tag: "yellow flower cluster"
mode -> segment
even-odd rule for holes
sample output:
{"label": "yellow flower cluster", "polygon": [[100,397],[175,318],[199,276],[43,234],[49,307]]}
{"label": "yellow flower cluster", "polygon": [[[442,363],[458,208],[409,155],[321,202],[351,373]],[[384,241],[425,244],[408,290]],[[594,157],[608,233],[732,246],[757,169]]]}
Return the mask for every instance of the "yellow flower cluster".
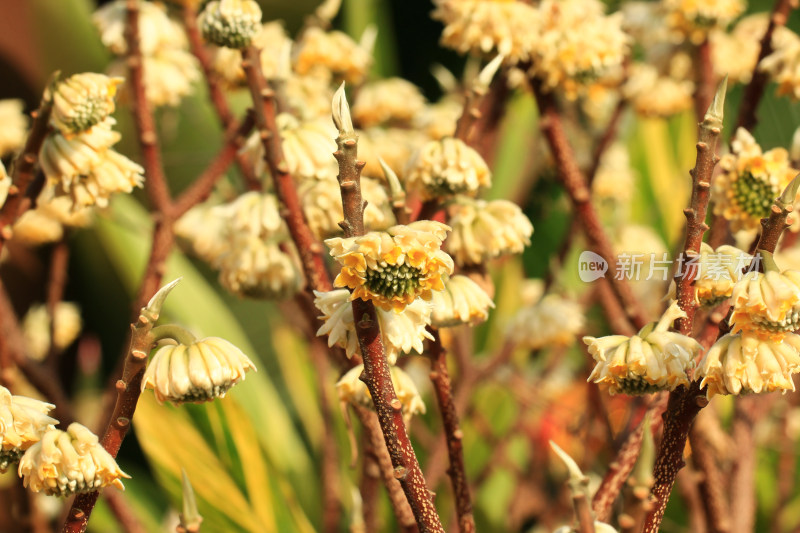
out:
{"label": "yellow flower cluster", "polygon": [[[288,66],[288,53],[291,48],[292,42],[282,24],[278,21],[272,21],[262,25],[252,40],[252,45],[260,51],[260,56],[261,69],[266,79],[273,79],[284,76],[283,70]],[[214,50],[212,65],[214,69],[229,86],[237,86],[246,84],[246,77],[241,65],[242,61],[241,51],[229,48],[219,47]]]}
{"label": "yellow flower cluster", "polygon": [[440,249],[442,242],[450,228],[444,224],[433,221],[418,221],[407,225],[394,226],[383,232],[370,232],[362,236],[347,238],[332,238],[325,241],[330,249],[330,253],[343,268],[333,283],[337,287],[347,287],[353,290],[351,299],[359,298],[370,301],[382,309],[400,311],[419,297],[425,300],[431,300],[431,291],[444,289],[444,280],[454,271],[453,259]]}
{"label": "yellow flower cluster", "polygon": [[789,29],[782,28],[780,32],[776,32],[772,39],[773,52],[762,60],[758,66],[759,70],[768,73],[771,79],[778,85],[776,93],[778,96],[787,95],[796,100],[800,99],[800,37]]}
{"label": "yellow flower cluster", "polygon": [[723,245],[714,250],[706,243],[702,243],[698,263],[699,272],[694,284],[696,300],[701,307],[710,308],[718,305],[732,296],[735,284],[742,278],[742,271],[749,265],[752,258],[742,250],[730,245]]}
{"label": "yellow flower cluster", "polygon": [[446,198],[455,194],[476,195],[481,188],[491,187],[491,172],[480,154],[461,140],[449,137],[443,139],[430,141],[421,147],[409,162],[406,173],[406,185],[409,191],[416,191],[423,200]]}
{"label": "yellow flower cluster", "polygon": [[597,363],[588,379],[607,389],[610,394],[622,393],[633,395],[649,393],[664,390],[673,390],[680,385],[688,385],[689,381],[686,371],[693,365],[694,358],[699,354],[701,347],[697,341],[691,338],[668,330],[675,319],[686,316],[674,301],[658,322],[647,325],[632,337],[614,335],[600,338],[584,337],[583,341],[588,347],[590,353]]}
{"label": "yellow flower cluster", "polygon": [[[404,419],[407,424],[412,415],[426,413],[426,407],[412,378],[402,369],[393,365],[390,369],[390,375],[397,397],[400,402]],[[373,402],[367,386],[359,378],[363,370],[363,365],[357,365],[342,376],[336,385],[340,401],[344,403],[350,403],[373,409]]]}
{"label": "yellow flower cluster", "polygon": [[537,298],[520,309],[509,325],[508,329],[510,338],[517,344],[530,350],[536,350],[547,347],[572,345],[585,324],[584,312],[580,305],[574,301],[555,294],[548,294],[541,299]]}
{"label": "yellow flower cluster", "polygon": [[207,4],[197,20],[204,38],[215,45],[235,49],[240,49],[249,45],[254,37],[260,30],[262,13],[258,3],[252,0],[213,0]]}
{"label": "yellow flower cluster", "polygon": [[0,122],[3,126],[0,129],[0,157],[4,157],[10,153],[19,150],[24,144],[27,132],[27,121],[26,117],[23,113],[24,104],[22,100],[12,99],[0,100]]}
{"label": "yellow flower cluster", "polygon": [[40,440],[45,432],[59,422],[47,415],[56,406],[27,397],[13,395],[4,387],[0,386],[0,473],[5,472],[10,465],[16,463],[27,449]]}
{"label": "yellow flower cluster", "polygon": [[294,68],[296,73],[300,75],[317,75],[327,79],[334,78],[343,78],[347,83],[358,84],[363,81],[372,62],[371,53],[371,46],[357,43],[346,34],[338,31],[327,32],[317,27],[310,27],[304,31],[297,45],[297,49],[294,56]]}
{"label": "yellow flower cluster", "polygon": [[724,155],[719,164],[721,171],[713,182],[712,197],[714,204],[714,214],[724,216],[729,222],[733,231],[754,230],[760,228],[760,220],[768,215],[772,204],[799,171],[791,167],[787,150],[783,148],[775,148],[764,153],[751,134],[740,127],[732,144],[733,153]]}
{"label": "yellow flower cluster", "polygon": [[73,134],[85,132],[108,117],[115,109],[114,99],[118,85],[124,80],[120,78],[110,78],[106,75],[94,73],[82,73],[70,77],[58,83],[52,95],[53,101],[51,124],[63,134],[68,137]]}
{"label": "yellow flower cluster", "polygon": [[744,0],[663,0],[667,23],[679,39],[687,37],[695,44],[700,44],[707,36],[710,29],[717,28],[724,28],[744,11],[746,6]]}
{"label": "yellow flower cluster", "polygon": [[352,115],[359,127],[366,128],[383,124],[407,125],[424,109],[426,101],[419,88],[410,82],[401,78],[389,78],[368,83],[359,89],[352,108]]}
{"label": "yellow flower cluster", "polygon": [[110,485],[123,491],[124,487],[120,479],[130,477],[121,470],[114,459],[99,443],[98,437],[85,427],[77,423],[71,423],[66,432],[51,427],[43,435],[40,441],[30,447],[20,459],[18,473],[23,479],[24,486],[34,492],[43,492],[48,495],[65,496],[78,493],[91,492]]}
{"label": "yellow flower cluster", "polygon": [[661,75],[656,67],[650,64],[642,63],[636,63],[631,67],[629,77],[623,88],[623,92],[627,98],[631,100],[633,107],[639,115],[653,117],[667,117],[692,108],[692,100],[695,86],[692,80],[682,77],[677,77],[670,74]]}
{"label": "yellow flower cluster", "polygon": [[432,324],[437,327],[452,327],[465,324],[475,325],[487,320],[489,313],[489,309],[494,307],[492,300],[478,284],[468,277],[463,275],[456,275],[445,281],[444,291],[433,291],[432,296]]}

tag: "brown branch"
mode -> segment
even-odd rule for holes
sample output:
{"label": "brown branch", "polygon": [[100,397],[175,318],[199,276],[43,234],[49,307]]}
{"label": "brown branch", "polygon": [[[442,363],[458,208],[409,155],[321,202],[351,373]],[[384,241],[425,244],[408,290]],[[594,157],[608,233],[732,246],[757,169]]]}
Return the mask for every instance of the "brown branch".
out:
{"label": "brown branch", "polygon": [[49,89],[42,100],[39,109],[32,113],[33,122],[25,144],[23,150],[15,160],[11,174],[12,184],[8,191],[7,197],[0,210],[0,252],[2,252],[5,242],[12,237],[12,226],[30,204],[22,201],[28,197],[28,191],[34,181],[35,175],[35,166],[39,153],[49,129],[49,121],[52,109],[52,99],[49,99]]}
{"label": "brown branch", "polygon": [[300,256],[304,272],[310,288],[321,291],[331,291],[332,285],[322,257],[323,247],[316,241],[305,219],[294,183],[283,155],[280,136],[275,120],[276,116],[274,93],[267,85],[261,72],[258,51],[251,46],[242,51],[242,65],[247,77],[249,89],[253,100],[257,124],[265,154],[264,156],[274,182],[276,195],[284,207],[281,213],[287,225]]}
{"label": "brown branch", "polygon": [[[212,68],[212,64],[203,42],[197,23],[197,15],[196,6],[191,2],[183,2],[182,16],[192,54],[196,57],[204,75],[210,99],[222,126],[227,131],[231,131],[235,119],[219,82],[219,78]],[[253,186],[260,183],[255,174],[253,166],[246,156],[237,152],[235,155],[237,164],[249,189],[259,190]]]}
{"label": "brown branch", "polygon": [[[611,242],[603,228],[597,213],[591,203],[591,195],[585,178],[578,167],[573,150],[567,138],[553,95],[544,91],[539,80],[531,79],[540,113],[540,126],[547,140],[556,163],[559,178],[569,196],[575,211],[575,215],[581,222],[585,234],[593,251],[602,257],[609,266],[609,271],[616,273],[616,260]],[[642,327],[647,323],[643,310],[625,280],[612,275],[609,281],[627,316],[637,329]]]}
{"label": "brown branch", "polygon": [[[696,423],[691,427],[689,436],[692,452],[692,461],[696,470],[703,474],[699,481],[699,490],[704,508],[708,532],[713,533],[728,533],[732,531],[731,526],[731,511],[724,494],[724,481],[709,441],[706,429],[702,423]],[[709,416],[709,410],[706,410],[704,416]],[[751,527],[743,531],[753,531]],[[748,487],[752,491],[752,484]]]}
{"label": "brown branch", "polygon": [[104,492],[103,496],[108,506],[124,533],[148,533],[137,517],[136,513],[127,500],[125,494],[113,490]]}
{"label": "brown branch", "polygon": [[206,200],[217,182],[223,175],[234,159],[245,142],[247,136],[255,125],[255,118],[253,113],[248,111],[243,121],[238,124],[232,123],[228,130],[224,143],[222,147],[203,173],[195,179],[191,186],[181,193],[174,201],[172,216],[175,221],[195,205]]}
{"label": "brown branch", "polygon": [[55,342],[56,322],[56,312],[58,304],[63,300],[64,291],[66,283],[68,265],[69,261],[69,247],[65,237],[54,245],[51,253],[49,275],[46,297],[46,303],[49,320],[49,324],[50,344],[45,362],[45,365],[53,365],[58,354],[58,349]]}
{"label": "brown branch", "polygon": [[447,445],[450,466],[448,470],[453,490],[458,518],[459,531],[463,533],[475,533],[475,521],[472,513],[473,509],[469,485],[466,474],[463,451],[463,434],[459,426],[459,419],[454,402],[449,372],[447,367],[446,354],[438,330],[431,329],[434,339],[430,342],[428,354],[431,360],[431,368],[430,377],[440,408],[444,431],[444,435]]}
{"label": "brown branch", "polygon": [[[361,477],[359,485],[365,532],[380,531],[379,492],[379,485],[382,479],[380,467],[375,450],[371,445],[369,439],[365,436],[362,440],[361,450],[362,456]],[[404,507],[408,511],[407,515],[410,519],[410,524],[416,528],[416,523],[400,486],[396,479],[391,475],[392,470],[391,461],[386,451],[386,461],[388,468],[387,485],[394,484]],[[376,427],[378,431],[379,446],[385,450],[385,446],[376,420]],[[401,520],[396,516],[399,524]]]}
{"label": "brown branch", "polygon": [[697,120],[702,121],[707,110],[710,106],[714,96],[715,87],[714,72],[711,53],[711,45],[710,41],[707,37],[696,49],[695,65],[696,71],[695,79],[696,83],[693,98]]}
{"label": "brown branch", "polygon": [[573,495],[572,500],[574,510],[577,520],[577,529],[578,533],[594,533],[595,531],[594,522],[591,509],[586,494],[583,492],[579,492]]}
{"label": "brown branch", "polygon": [[758,66],[762,60],[773,52],[772,37],[776,28],[785,25],[791,10],[798,6],[797,0],[777,0],[773,8],[767,29],[761,41],[759,53],[751,79],[744,91],[734,131],[741,127],[751,132],[758,122],[757,111],[758,105],[762,98],[769,78],[769,73],[760,70]]}
{"label": "brown branch", "polygon": [[[392,462],[395,477],[399,480],[421,532],[444,532],[432,498],[432,494],[428,489],[404,423],[401,402],[397,399],[391,378],[390,369],[383,347],[380,328],[373,303],[359,298],[352,301],[356,329],[364,365],[364,370],[360,377],[369,390]],[[339,165],[339,181],[342,198],[344,221],[340,224],[347,238],[364,235],[363,211],[364,205],[360,189],[360,174],[365,162],[357,160],[357,137],[354,131],[341,131],[336,140],[338,150],[334,153]]]}

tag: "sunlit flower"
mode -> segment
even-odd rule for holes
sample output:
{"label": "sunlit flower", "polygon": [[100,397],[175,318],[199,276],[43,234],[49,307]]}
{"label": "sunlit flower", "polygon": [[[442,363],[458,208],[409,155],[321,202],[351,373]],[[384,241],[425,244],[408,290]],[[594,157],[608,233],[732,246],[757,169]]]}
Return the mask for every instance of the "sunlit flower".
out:
{"label": "sunlit flower", "polygon": [[365,161],[366,165],[363,170],[364,175],[375,176],[384,176],[380,163],[380,158],[402,179],[405,173],[408,162],[415,152],[430,140],[425,134],[414,129],[398,128],[382,128],[376,127],[361,131],[356,131],[359,135],[359,159]]}
{"label": "sunlit flower", "polygon": [[631,198],[634,189],[635,177],[634,171],[631,166],[629,152],[622,142],[615,142],[609,146],[603,155],[592,183],[592,199],[602,206],[607,206],[614,211],[625,210]]}
{"label": "sunlit flower", "polygon": [[[292,43],[285,30],[282,23],[277,20],[261,25],[258,32],[252,39],[252,46],[260,50],[261,71],[268,80],[279,77],[282,67],[282,55]],[[214,52],[212,62],[214,70],[231,86],[242,85],[246,83],[246,77],[241,65],[242,60],[241,51],[229,48],[219,47]]]}
{"label": "sunlit flower", "polygon": [[[399,354],[422,353],[424,349],[424,339],[433,339],[426,327],[431,324],[431,304],[417,298],[400,312],[376,308],[385,353],[390,364],[394,364]],[[328,346],[336,345],[345,348],[348,357],[361,353],[356,332],[350,294],[346,289],[338,289],[328,292],[315,292],[315,305],[322,313],[323,324],[317,332],[317,336],[328,335]]]}
{"label": "sunlit flower", "polygon": [[763,393],[777,391],[795,390],[792,375],[800,370],[800,336],[790,333],[786,334],[782,340],[763,340],[746,332],[739,334],[726,334],[714,344],[700,362],[695,375],[702,378],[701,387],[707,387],[708,398],[718,394]]}
{"label": "sunlit flower", "polygon": [[337,287],[349,287],[352,291],[351,299],[371,300],[378,307],[400,311],[419,297],[430,301],[431,291],[443,289],[443,280],[453,272],[454,265],[451,258],[439,248],[450,228],[444,224],[432,221],[418,221],[410,224],[390,227],[384,232],[370,232],[361,236],[346,238],[332,238],[325,241],[330,249],[330,253],[343,268],[333,283]]}
{"label": "sunlit flower", "polygon": [[732,296],[734,286],[742,277],[742,270],[750,264],[751,257],[745,252],[733,246],[723,245],[714,250],[706,243],[702,243],[699,261],[699,272],[694,284],[697,301],[701,307],[714,307]]}
{"label": "sunlit flower", "polygon": [[239,196],[233,201],[227,204],[212,207],[212,218],[225,221],[224,230],[222,236],[224,240],[230,241],[242,235],[269,238],[267,237],[283,236],[287,234],[283,220],[280,215],[279,207],[277,198],[272,194],[250,191]]}
{"label": "sunlit flower", "polygon": [[758,69],[769,74],[770,78],[779,85],[776,92],[777,96],[787,95],[796,100],[800,99],[800,37],[790,30],[782,27],[782,31],[774,33],[772,42],[773,52],[759,63]]}
{"label": "sunlit flower", "polygon": [[[147,56],[162,48],[181,48],[187,45],[186,35],[181,25],[168,17],[165,6],[161,3],[153,2],[142,2],[138,4],[139,14],[139,33],[140,47],[143,55]],[[124,55],[127,51],[127,44],[125,36],[125,30],[127,18],[127,11],[126,0],[117,0],[100,7],[92,16],[92,20],[100,33],[101,42],[116,55]]]}
{"label": "sunlit flower", "polygon": [[[343,211],[340,187],[337,179],[321,179],[319,180],[305,180],[298,186],[298,192],[305,216],[310,228],[317,238],[321,240],[341,234],[342,230],[338,224],[343,220]],[[396,223],[386,191],[380,183],[369,178],[361,177],[361,193],[367,205],[364,211],[364,224],[368,230],[384,230]]]}
{"label": "sunlit flower", "polygon": [[[51,325],[50,316],[46,305],[41,304],[30,307],[22,322],[22,328],[25,341],[27,355],[36,360],[43,360],[49,353],[51,342]],[[79,307],[74,303],[61,301],[56,305],[53,328],[54,336],[53,346],[61,352],[76,340],[83,326]]]}
{"label": "sunlit flower", "polygon": [[487,260],[508,254],[517,254],[522,252],[525,246],[529,245],[533,229],[532,224],[515,203],[505,200],[482,201],[459,197],[457,202],[451,207],[449,223],[452,227],[452,233],[447,242],[447,248],[459,265],[479,264]]}
{"label": "sunlit flower", "polygon": [[751,272],[743,276],[732,289],[733,313],[730,319],[733,334],[743,330],[764,339],[780,340],[784,335],[800,328],[800,272],[791,270],[779,272],[768,269],[766,273]]}
{"label": "sunlit flower", "polygon": [[630,38],[622,29],[622,13],[605,16],[603,2],[595,0],[543,0],[538,8],[541,14],[541,34],[533,51],[532,73],[543,81],[545,89],[552,90],[558,88],[564,91],[567,98],[574,99],[580,89],[620,68],[628,51]]}
{"label": "sunlit flower", "polygon": [[225,233],[227,226],[227,221],[224,217],[218,216],[216,210],[219,206],[214,206],[202,203],[195,206],[188,211],[176,222],[174,227],[176,236],[188,242],[194,254],[207,263],[216,264],[220,257],[230,248],[230,244],[227,240]]}
{"label": "sunlit flower", "polygon": [[494,307],[492,300],[481,287],[467,276],[456,275],[445,281],[444,291],[433,291],[432,296],[432,324],[437,327],[452,327],[464,324],[475,325],[488,319],[489,309]]}
{"label": "sunlit flower", "polygon": [[435,0],[436,9],[432,14],[433,18],[441,21],[445,25],[441,40],[442,45],[454,49],[463,54],[468,53],[487,55],[503,54],[510,63],[522,62],[530,58],[531,51],[537,45],[541,16],[537,9],[526,2],[503,0]]}
{"label": "sunlit flower", "polygon": [[693,104],[694,82],[688,79],[659,74],[658,69],[652,65],[644,63],[634,63],[630,69],[629,77],[623,88],[623,92],[627,98],[631,100],[633,107],[639,115],[655,117],[667,117],[691,109]]}
{"label": "sunlit flower", "polygon": [[491,183],[491,174],[488,167],[479,153],[459,139],[450,138],[427,142],[415,155],[408,165],[406,176],[406,183],[409,191],[417,191],[424,200],[441,198],[457,194],[475,195],[481,188],[489,187]]}
{"label": "sunlit flower", "polygon": [[252,235],[233,236],[228,250],[222,254],[218,261],[220,283],[229,291],[243,297],[262,299],[285,299],[294,295],[302,286],[303,278],[294,258],[280,249],[278,242],[266,242],[260,237]]}
{"label": "sunlit flower", "polygon": [[353,118],[360,126],[365,128],[388,123],[404,125],[408,123],[425,108],[425,99],[419,88],[410,82],[401,78],[390,78],[369,83],[360,88],[357,94],[352,108]]}
{"label": "sunlit flower", "polygon": [[130,478],[119,467],[113,457],[100,445],[98,437],[85,427],[77,423],[73,423],[64,431],[52,428],[42,435],[41,440],[29,448],[20,459],[18,473],[23,479],[24,486],[34,492],[43,492],[48,495],[62,496],[95,491],[103,487],[111,485],[121,490],[125,490],[120,478]]}
{"label": "sunlit flower", "polygon": [[744,11],[746,6],[744,0],[662,0],[668,25],[674,30],[679,37],[688,37],[695,45],[700,43],[707,37],[709,29],[718,28],[724,28]]}
{"label": "sunlit flower", "polygon": [[323,68],[334,76],[342,78],[349,83],[357,84],[361,82],[366,75],[372,60],[369,51],[354,41],[347,34],[337,31],[326,32],[318,27],[311,27],[304,31],[297,45],[294,60],[294,69],[298,74],[304,75]]}
{"label": "sunlit flower", "polygon": [[715,214],[724,216],[730,223],[732,231],[753,230],[760,227],[760,219],[767,216],[773,203],[798,172],[790,166],[787,149],[775,148],[764,153],[751,134],[740,127],[732,144],[733,153],[724,155],[718,165],[721,170],[712,183],[712,198]]}
{"label": "sunlit flower", "polygon": [[258,3],[252,0],[214,0],[206,4],[198,19],[198,24],[205,39],[209,42],[218,46],[239,49],[248,46],[260,29],[262,13]]}
{"label": "sunlit flower", "polygon": [[[150,104],[157,107],[164,106],[178,106],[183,98],[193,93],[194,89],[194,83],[202,77],[195,57],[184,49],[172,48],[161,48],[151,55],[143,55],[143,60],[145,96]],[[108,71],[110,75],[126,76],[127,68],[124,61],[118,59],[109,66]],[[122,95],[129,102],[129,96],[126,91],[121,90]]]}
{"label": "sunlit flower", "polygon": [[23,148],[27,133],[27,117],[23,114],[24,104],[23,100],[13,99],[0,100],[0,129],[0,157]]}
{"label": "sunlit flower", "polygon": [[675,319],[687,316],[674,302],[657,323],[648,324],[632,337],[613,335],[600,338],[584,337],[583,341],[588,347],[589,352],[597,362],[588,380],[599,384],[613,394],[620,392],[631,395],[641,394],[665,390],[673,390],[680,385],[688,385],[687,369],[693,364],[693,360],[699,353],[702,347],[696,340],[678,333],[668,331]]}
{"label": "sunlit flower", "polygon": [[141,389],[152,388],[158,402],[162,403],[167,400],[175,404],[181,404],[186,402],[201,403],[225,396],[228,390],[240,381],[244,380],[246,371],[256,369],[251,360],[238,348],[226,340],[215,337],[208,337],[186,345],[165,345],[158,349],[149,363],[142,379]]}
{"label": "sunlit flower", "polygon": [[111,78],[103,74],[91,73],[84,73],[74,75],[58,83],[53,93],[53,106],[51,118],[51,124],[66,136],[83,132],[106,119],[115,109],[114,98],[116,94],[118,85],[123,82],[122,78]]}
{"label": "sunlit flower", "polygon": [[0,386],[0,473],[5,472],[10,465],[16,463],[25,451],[38,441],[46,430],[53,427],[58,421],[46,415],[56,406],[27,397],[12,395],[9,390],[4,387]]}
{"label": "sunlit flower", "polygon": [[[410,376],[402,369],[396,366],[390,366],[390,374],[397,398],[401,402],[404,419],[408,421],[414,414],[422,414],[426,413],[426,407],[416,386]],[[366,385],[359,378],[364,369],[362,365],[357,365],[342,376],[336,385],[340,401],[346,403],[351,403],[372,409],[373,403],[371,395]]]}
{"label": "sunlit flower", "polygon": [[[765,34],[769,21],[768,13],[758,13],[742,18],[729,34],[722,30],[714,30],[709,33],[709,39],[711,44],[712,62],[715,74],[719,78],[728,76],[729,82],[749,83],[756,66],[760,49],[760,42]],[[778,26],[772,30],[776,33],[791,32],[782,26]],[[777,38],[773,36],[773,43]]]}
{"label": "sunlit flower", "polygon": [[584,312],[580,305],[574,301],[555,294],[550,294],[521,308],[509,324],[509,335],[514,342],[530,350],[536,350],[546,347],[569,346],[574,343],[579,333],[583,330],[585,323]]}

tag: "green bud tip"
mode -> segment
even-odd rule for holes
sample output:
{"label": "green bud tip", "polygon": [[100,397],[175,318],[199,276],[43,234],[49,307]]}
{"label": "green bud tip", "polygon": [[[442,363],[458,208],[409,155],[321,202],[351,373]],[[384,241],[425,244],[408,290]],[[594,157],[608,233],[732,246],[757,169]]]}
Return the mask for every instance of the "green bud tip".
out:
{"label": "green bud tip", "polygon": [[342,83],[335,93],[332,99],[332,119],[340,135],[353,134],[354,130],[349,105],[345,93],[345,82]]}
{"label": "green bud tip", "polygon": [[723,120],[725,96],[727,89],[728,76],[726,75],[725,77],[719,85],[715,94],[712,102],[704,118],[721,122]]}
{"label": "green bud tip", "polygon": [[147,305],[143,310],[148,312],[151,315],[156,318],[160,315],[163,304],[166,298],[173,288],[181,281],[182,277],[176,279],[159,289],[150,300]]}
{"label": "green bud tip", "polygon": [[800,187],[800,173],[794,177],[794,178],[784,190],[779,198],[778,198],[776,203],[783,209],[794,204]]}
{"label": "green bud tip", "polygon": [[199,531],[201,523],[203,519],[198,510],[194,492],[185,470],[181,468],[182,480],[183,508],[180,517],[181,526],[187,531]]}
{"label": "green bud tip", "polygon": [[390,195],[392,200],[399,200],[405,198],[405,192],[397,175],[382,158],[379,158],[379,162],[390,188]]}

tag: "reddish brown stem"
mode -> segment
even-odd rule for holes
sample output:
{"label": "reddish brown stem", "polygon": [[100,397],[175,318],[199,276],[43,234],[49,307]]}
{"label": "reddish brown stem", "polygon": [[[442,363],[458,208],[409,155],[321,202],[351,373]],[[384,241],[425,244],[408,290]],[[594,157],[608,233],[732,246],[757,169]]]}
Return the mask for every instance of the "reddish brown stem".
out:
{"label": "reddish brown stem", "polygon": [[467,479],[463,453],[463,434],[459,426],[459,419],[452,393],[451,382],[446,359],[446,354],[438,330],[432,330],[434,340],[430,343],[428,355],[431,359],[431,370],[430,377],[440,408],[450,464],[448,471],[451,480],[458,518],[459,531],[463,533],[475,533],[475,525],[469,484]]}
{"label": "reddish brown stem", "polygon": [[184,191],[176,198],[173,207],[173,219],[177,220],[192,207],[206,200],[211,193],[214,186],[227,170],[246,140],[247,136],[255,125],[255,118],[253,112],[248,112],[243,121],[239,124],[233,123],[228,130],[223,146],[204,172]]}
{"label": "reddish brown stem", "polygon": [[540,126],[545,136],[556,163],[559,178],[570,198],[577,218],[581,221],[582,227],[592,249],[606,261],[611,274],[609,281],[627,316],[637,329],[646,325],[645,315],[625,279],[616,279],[616,260],[612,245],[600,222],[598,215],[591,203],[591,196],[586,180],[577,165],[573,150],[567,138],[553,95],[544,91],[540,81],[533,78],[532,82],[540,114]]}
{"label": "reddish brown stem", "polygon": [[[399,480],[421,532],[444,532],[430,492],[426,484],[403,420],[402,405],[396,396],[382,341],[380,326],[373,303],[359,298],[352,301],[355,324],[364,366],[360,379],[365,383],[370,393],[394,470],[395,477]],[[336,140],[338,149],[334,154],[339,164],[339,181],[343,207],[344,220],[341,224],[346,237],[356,237],[364,234],[363,210],[364,205],[360,190],[360,174],[365,162],[357,160],[357,137],[353,131],[341,131]]]}
{"label": "reddish brown stem", "polygon": [[776,28],[785,25],[791,10],[798,6],[797,0],[777,0],[773,8],[767,29],[761,41],[759,53],[751,79],[744,92],[734,132],[740,127],[752,132],[758,120],[757,113],[758,105],[763,95],[769,78],[769,73],[759,70],[758,66],[762,60],[773,52],[772,37]]}
{"label": "reddish brown stem", "polygon": [[693,98],[697,120],[702,121],[706,112],[710,105],[714,96],[715,86],[714,71],[711,54],[711,42],[706,38],[696,49],[696,88]]}
{"label": "reddish brown stem", "polygon": [[[704,509],[709,533],[731,533],[731,511],[725,498],[724,491],[724,482],[702,423],[697,423],[692,426],[689,437],[692,450],[692,461],[696,470],[703,474],[699,482],[699,488]],[[700,418],[710,415],[709,409]],[[750,531],[753,529],[747,529],[743,531]]]}
{"label": "reddish brown stem", "polygon": [[269,89],[260,70],[259,52],[251,46],[242,51],[242,65],[247,77],[248,85],[254,104],[256,123],[260,134],[266,162],[275,185],[275,191],[279,200],[283,205],[282,214],[300,256],[306,278],[310,288],[321,291],[331,291],[332,285],[322,257],[323,247],[316,241],[305,219],[294,183],[283,155],[280,137],[276,122],[276,110],[273,91]]}

